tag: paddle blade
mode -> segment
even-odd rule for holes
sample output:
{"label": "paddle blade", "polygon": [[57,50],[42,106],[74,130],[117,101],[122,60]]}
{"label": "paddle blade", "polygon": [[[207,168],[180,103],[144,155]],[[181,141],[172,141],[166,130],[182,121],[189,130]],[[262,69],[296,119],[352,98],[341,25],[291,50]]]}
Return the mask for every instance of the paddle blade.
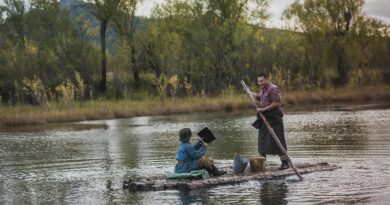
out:
{"label": "paddle blade", "polygon": [[205,143],[209,143],[215,140],[216,138],[209,128],[207,127],[205,127],[201,129],[197,134]]}

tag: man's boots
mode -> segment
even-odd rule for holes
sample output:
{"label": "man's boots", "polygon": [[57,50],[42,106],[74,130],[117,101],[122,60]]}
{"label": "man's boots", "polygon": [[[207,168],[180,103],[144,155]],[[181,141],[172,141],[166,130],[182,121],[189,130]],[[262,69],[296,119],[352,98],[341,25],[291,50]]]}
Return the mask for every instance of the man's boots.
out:
{"label": "man's boots", "polygon": [[266,154],[260,153],[260,157],[264,157],[266,162]]}
{"label": "man's boots", "polygon": [[282,170],[290,168],[289,167],[288,160],[282,160],[282,163],[279,169],[277,170]]}
{"label": "man's boots", "polygon": [[223,170],[218,170],[218,168],[214,165],[212,165],[211,168],[211,170],[210,170],[213,176],[220,176],[226,174],[227,172]]}

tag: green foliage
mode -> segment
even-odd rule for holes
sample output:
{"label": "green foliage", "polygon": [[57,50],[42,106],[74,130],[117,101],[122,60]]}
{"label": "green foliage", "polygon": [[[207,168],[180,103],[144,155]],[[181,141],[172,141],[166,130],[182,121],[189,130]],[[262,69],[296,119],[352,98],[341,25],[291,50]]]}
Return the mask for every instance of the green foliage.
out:
{"label": "green foliage", "polygon": [[192,91],[192,86],[191,82],[188,81],[187,77],[184,77],[183,81],[182,82],[183,89],[185,97],[186,96],[188,96],[192,94],[193,90]]}
{"label": "green foliage", "polygon": [[73,101],[75,97],[76,89],[76,88],[71,81],[72,80],[67,79],[59,84],[59,85],[55,87],[55,91],[57,96],[58,101],[65,104],[66,105]]}
{"label": "green foliage", "polygon": [[332,1],[320,0],[306,0],[304,1],[295,1],[284,13],[284,17],[296,22],[295,29],[298,31],[302,31],[305,37],[305,49],[306,67],[309,74],[309,79],[314,83],[319,80],[326,68],[333,67],[337,69],[338,75],[334,82],[339,85],[343,85],[347,83],[348,76],[351,75],[354,79],[352,84],[359,84],[361,71],[358,70],[354,71],[367,61],[367,54],[363,54],[362,51],[367,50],[370,41],[378,37],[389,37],[390,34],[382,31],[388,31],[388,27],[378,21],[363,15],[362,11],[364,0],[349,1],[349,0]]}
{"label": "green foliage", "polygon": [[222,96],[227,97],[233,97],[235,93],[236,89],[233,85],[229,85],[229,86],[222,90]]}
{"label": "green foliage", "polygon": [[359,87],[365,85],[373,85],[377,84],[381,81],[383,76],[383,72],[382,70],[373,68],[374,69],[369,69],[365,70],[361,69],[356,69],[352,71],[348,80],[348,87]]}
{"label": "green foliage", "polygon": [[100,35],[101,57],[101,76],[99,88],[101,94],[105,95],[107,87],[107,67],[106,44],[106,33],[108,24],[115,15],[119,12],[119,7],[122,0],[86,0],[89,2],[88,6],[90,7],[89,11],[97,18],[100,23]]}
{"label": "green foliage", "polygon": [[37,76],[34,76],[33,79],[30,79],[24,78],[22,82],[22,90],[24,95],[31,104],[38,105],[43,105],[47,104],[47,98],[44,84],[43,83]]}
{"label": "green foliage", "polygon": [[179,80],[177,75],[174,75],[170,77],[168,81],[167,87],[167,91],[168,95],[172,97],[176,96],[178,89],[179,84]]}
{"label": "green foliage", "polygon": [[[56,86],[66,79],[73,79],[73,73],[78,72],[80,78],[74,80],[81,82],[85,82],[87,89],[82,88],[80,83],[78,84],[80,91],[77,95],[77,99],[82,100],[84,97],[84,92],[90,92],[93,88],[93,82],[98,74],[96,68],[99,62],[96,48],[88,43],[82,40],[81,36],[84,35],[84,30],[77,25],[80,19],[72,19],[67,9],[61,9],[56,1],[32,1],[29,8],[24,8],[25,4],[16,11],[12,5],[18,1],[6,1],[5,7],[8,9],[4,23],[0,24],[0,39],[5,39],[4,43],[0,47],[0,61],[6,62],[0,67],[3,71],[4,75],[0,75],[0,81],[3,86],[0,86],[0,95],[5,96],[2,100],[16,103],[15,98],[23,102],[27,102],[22,96],[17,85],[21,85],[24,78],[29,78],[26,76],[35,76],[41,80],[48,90],[54,90]],[[36,105],[35,100],[26,100]],[[17,32],[19,37],[14,36]],[[50,99],[50,92],[47,92]]]}
{"label": "green foliage", "polygon": [[115,98],[117,99],[126,98],[128,94],[129,90],[128,89],[128,76],[126,73],[120,72],[116,72],[118,73],[114,73],[111,85],[109,89],[110,91],[107,95],[107,97]]}
{"label": "green foliage", "polygon": [[[61,7],[57,1],[32,0],[29,5],[20,0],[4,0],[0,7],[0,98],[3,102],[11,104],[19,103],[44,104],[56,97],[61,101],[68,104],[74,100],[105,99],[129,99],[133,100],[154,99],[156,95],[162,100],[170,97],[195,95],[206,96],[220,95],[231,96],[240,85],[238,80],[244,80],[257,91],[256,76],[259,72],[266,71],[271,74],[273,83],[286,90],[311,90],[345,85],[351,87],[370,85],[389,81],[390,58],[382,57],[390,55],[389,27],[378,21],[368,17],[362,12],[363,0],[353,1],[342,0],[338,1],[314,0],[296,1],[288,7],[284,14],[285,19],[295,23],[289,30],[269,29],[263,27],[268,16],[268,0],[248,0],[226,1],[204,0],[167,0],[155,8],[151,18],[142,20],[135,16],[135,11],[141,0],[126,1],[88,0],[81,2],[74,0],[75,4],[67,8]],[[108,93],[96,92],[107,84]]]}
{"label": "green foliage", "polygon": [[81,101],[84,100],[84,96],[85,88],[84,82],[79,73],[76,70],[75,75],[75,95],[76,99]]}
{"label": "green foliage", "polygon": [[357,69],[353,71],[352,71],[349,78],[348,83],[348,87],[357,87],[363,85],[364,81],[364,75],[362,69]]}
{"label": "green foliage", "polygon": [[166,92],[168,85],[168,79],[165,75],[161,75],[160,78],[156,79],[155,84],[157,88],[160,98],[161,102],[162,101],[166,98],[167,92]]}
{"label": "green foliage", "polygon": [[286,77],[288,77],[289,76],[284,76],[284,74],[288,74],[288,72],[283,72],[283,69],[275,67],[273,67],[270,77],[270,78],[272,81],[274,83],[280,87],[280,88],[284,88],[286,84]]}
{"label": "green foliage", "polygon": [[168,77],[164,75],[161,75],[160,78],[156,78],[154,81],[155,87],[156,87],[159,94],[161,100],[163,100],[167,97],[172,97],[173,99],[176,95],[177,96],[179,90],[179,86],[181,83],[177,75],[175,75]]}

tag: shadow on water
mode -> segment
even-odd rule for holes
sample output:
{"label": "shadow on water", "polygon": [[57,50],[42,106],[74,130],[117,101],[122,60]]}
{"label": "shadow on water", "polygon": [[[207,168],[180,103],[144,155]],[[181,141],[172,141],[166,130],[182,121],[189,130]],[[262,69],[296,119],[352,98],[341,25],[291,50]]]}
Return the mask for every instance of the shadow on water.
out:
{"label": "shadow on water", "polygon": [[210,203],[209,198],[205,196],[207,196],[207,191],[203,189],[202,190],[194,191],[178,191],[178,193],[177,193],[180,203],[180,204],[184,205],[193,204],[206,204]]}
{"label": "shadow on water", "polygon": [[[179,204],[187,205],[188,204],[247,204],[247,203],[251,204],[256,203],[256,204],[273,205],[287,204],[288,202],[287,198],[289,191],[288,186],[288,182],[284,180],[277,180],[275,181],[250,181],[250,182],[238,185],[231,185],[219,187],[215,187],[210,189],[205,189],[186,191],[176,191],[171,195],[177,197]],[[211,195],[214,197],[207,197]]]}
{"label": "shadow on water", "polygon": [[288,184],[284,181],[268,181],[270,182],[265,182],[261,185],[260,198],[260,202],[265,205],[274,205],[287,204],[288,202],[286,198],[287,198],[288,188]]}

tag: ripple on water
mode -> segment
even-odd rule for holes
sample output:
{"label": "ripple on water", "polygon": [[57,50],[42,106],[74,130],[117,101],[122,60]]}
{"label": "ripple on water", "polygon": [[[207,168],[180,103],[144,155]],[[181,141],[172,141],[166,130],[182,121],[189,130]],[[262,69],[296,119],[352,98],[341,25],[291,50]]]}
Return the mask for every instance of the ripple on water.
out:
{"label": "ripple on water", "polygon": [[[349,204],[381,204],[390,200],[390,162],[389,157],[390,143],[389,139],[390,110],[364,110],[362,111],[331,111],[286,113],[284,120],[290,155],[294,163],[307,163],[328,162],[342,167],[332,172],[319,172],[303,175],[304,181],[297,181],[296,176],[267,181],[252,181],[240,184],[221,186],[187,192],[173,190],[169,191],[130,193],[122,190],[123,179],[140,177],[161,176],[173,170],[178,142],[177,132],[180,128],[189,127],[195,131],[204,126],[209,126],[217,137],[216,141],[209,145],[208,155],[214,159],[218,167],[231,168],[234,152],[246,156],[257,155],[257,131],[250,126],[255,117],[234,113],[210,113],[148,117],[101,121],[87,121],[79,124],[106,125],[102,127],[91,126],[87,129],[73,129],[68,126],[29,132],[0,132],[0,204],[52,203],[69,204],[218,204]],[[277,166],[280,162],[277,156],[268,156],[267,163]],[[196,142],[196,134],[192,140]]]}

